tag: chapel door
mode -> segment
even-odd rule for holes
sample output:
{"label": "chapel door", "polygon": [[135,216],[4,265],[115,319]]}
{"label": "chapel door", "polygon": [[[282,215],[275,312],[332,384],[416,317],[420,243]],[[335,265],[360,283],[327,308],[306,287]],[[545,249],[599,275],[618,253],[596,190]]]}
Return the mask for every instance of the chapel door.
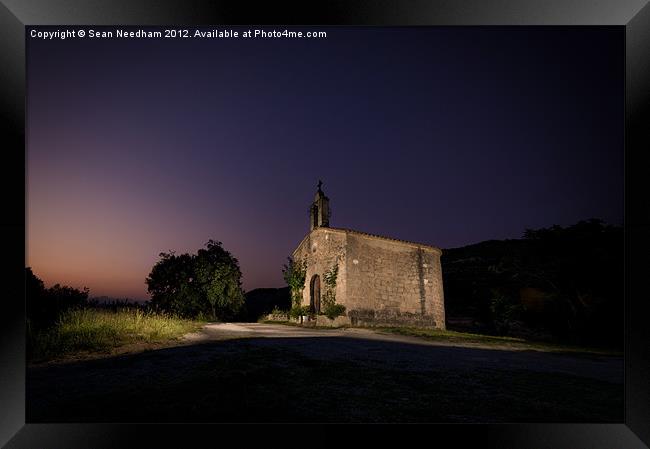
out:
{"label": "chapel door", "polygon": [[318,275],[314,275],[312,278],[310,288],[310,305],[312,309],[315,313],[320,313],[320,279]]}

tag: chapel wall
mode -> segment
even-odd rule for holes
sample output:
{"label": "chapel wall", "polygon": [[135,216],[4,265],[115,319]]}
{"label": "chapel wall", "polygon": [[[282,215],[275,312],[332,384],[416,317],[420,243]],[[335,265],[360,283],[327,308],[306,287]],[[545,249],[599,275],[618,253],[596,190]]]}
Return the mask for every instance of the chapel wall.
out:
{"label": "chapel wall", "polygon": [[305,284],[303,291],[302,305],[310,305],[310,285],[312,278],[315,274],[319,275],[321,288],[321,307],[322,305],[322,297],[326,287],[325,283],[324,274],[330,270],[337,262],[339,266],[335,292],[336,299],[336,303],[346,305],[345,295],[346,287],[346,259],[345,254],[346,238],[346,234],[339,231],[335,231],[325,227],[320,227],[313,230],[296,250],[293,258],[307,261]]}
{"label": "chapel wall", "polygon": [[345,301],[348,315],[352,323],[358,325],[409,325],[445,328],[444,301],[440,260],[440,251],[430,247],[368,236],[348,233],[346,246],[347,260]]}

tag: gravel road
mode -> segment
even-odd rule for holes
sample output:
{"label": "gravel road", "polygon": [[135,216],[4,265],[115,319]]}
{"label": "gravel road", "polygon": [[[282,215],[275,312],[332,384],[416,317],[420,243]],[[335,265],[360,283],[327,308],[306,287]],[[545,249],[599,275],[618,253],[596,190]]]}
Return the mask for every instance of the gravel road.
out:
{"label": "gravel road", "polygon": [[621,357],[578,354],[574,355],[450,344],[356,328],[338,329],[313,329],[282,325],[250,323],[207,324],[200,332],[187,335],[174,347],[98,359],[28,367],[27,409],[28,422],[228,421],[291,421],[472,422],[573,421],[614,422],[622,420],[623,388],[623,361]]}

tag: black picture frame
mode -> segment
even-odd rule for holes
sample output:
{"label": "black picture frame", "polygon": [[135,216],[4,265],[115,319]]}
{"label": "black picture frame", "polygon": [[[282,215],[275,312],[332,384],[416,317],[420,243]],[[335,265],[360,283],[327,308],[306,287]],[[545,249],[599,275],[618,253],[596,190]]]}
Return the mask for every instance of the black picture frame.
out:
{"label": "black picture frame", "polygon": [[[345,426],[347,442],[390,434],[408,436],[408,442],[422,438],[434,445],[453,440],[454,446],[517,448],[641,448],[650,446],[650,327],[646,323],[647,309],[644,285],[649,273],[650,219],[649,179],[645,154],[650,148],[650,7],[647,0],[615,0],[601,1],[579,0],[455,0],[374,0],[326,0],[295,2],[137,0],[1,0],[0,5],[0,112],[8,129],[2,136],[2,210],[1,219],[5,267],[2,271],[5,296],[0,313],[0,443],[9,448],[136,447],[190,447],[199,439],[212,445],[224,444],[231,435],[250,445],[250,438],[267,436],[277,443],[307,442],[323,432],[323,428],[299,429],[286,425],[276,430],[260,425],[179,424],[175,425],[101,424],[25,424],[25,353],[24,266],[26,249],[25,230],[25,27],[33,25],[244,25],[248,24],[273,25],[447,26],[472,25],[607,25],[624,27],[626,84],[624,112],[625,130],[625,422],[620,424],[507,424],[384,426]],[[336,443],[335,431],[330,426],[328,433]]]}

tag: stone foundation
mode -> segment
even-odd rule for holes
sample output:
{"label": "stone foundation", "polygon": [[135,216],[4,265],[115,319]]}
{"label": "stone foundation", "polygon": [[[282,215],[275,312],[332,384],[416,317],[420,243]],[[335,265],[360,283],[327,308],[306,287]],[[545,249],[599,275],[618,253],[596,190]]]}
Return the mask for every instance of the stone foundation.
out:
{"label": "stone foundation", "polygon": [[265,316],[263,320],[266,321],[289,321],[291,320],[288,314],[289,313],[285,314],[269,314]]}
{"label": "stone foundation", "polygon": [[316,318],[316,326],[329,327],[336,327],[348,326],[352,323],[348,316],[339,316],[333,319],[331,319],[326,316],[322,315],[318,315]]}
{"label": "stone foundation", "polygon": [[444,328],[444,324],[441,326],[437,324],[433,315],[424,315],[416,313],[393,311],[377,311],[370,309],[357,309],[355,310],[350,310],[347,314],[350,320],[351,326],[405,326],[435,328]]}
{"label": "stone foundation", "polygon": [[[325,295],[336,303],[344,306],[348,312],[349,324],[361,326],[412,326],[445,329],[445,311],[440,258],[442,253],[440,249],[433,246],[379,236],[347,229],[328,227],[330,221],[318,218],[329,217],[329,208],[318,202],[324,197],[319,189],[311,214],[311,231],[306,235],[292,254],[293,259],[306,262],[306,275],[301,304],[305,306],[310,305],[316,313],[324,311],[323,299]],[[330,278],[329,285],[325,282],[334,267],[339,269],[334,283]]]}

